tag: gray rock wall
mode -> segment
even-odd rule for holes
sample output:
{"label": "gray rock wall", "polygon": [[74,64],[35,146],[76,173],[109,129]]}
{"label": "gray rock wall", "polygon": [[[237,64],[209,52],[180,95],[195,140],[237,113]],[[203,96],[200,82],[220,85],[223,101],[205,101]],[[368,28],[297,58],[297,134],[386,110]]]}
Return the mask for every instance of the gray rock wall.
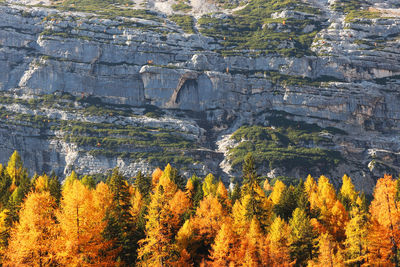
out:
{"label": "gray rock wall", "polygon": [[[389,78],[400,74],[399,42],[393,36],[400,36],[400,18],[376,19],[368,23],[347,23],[343,17],[332,15],[329,26],[319,32],[312,46],[315,56],[289,57],[274,55],[256,57],[247,55],[224,57],[214,51],[222,47],[212,39],[199,34],[185,34],[175,25],[137,19],[130,19],[131,26],[124,26],[125,19],[103,20],[80,13],[66,13],[44,8],[2,5],[0,11],[0,90],[29,96],[65,92],[78,96],[99,96],[104,102],[140,106],[150,104],[165,109],[183,110],[204,113],[207,122],[216,125],[207,139],[207,148],[215,148],[215,142],[219,135],[231,133],[245,123],[263,123],[260,115],[267,110],[283,111],[292,114],[293,119],[317,124],[323,127],[333,126],[349,133],[338,145],[338,149],[360,161],[361,166],[357,177],[374,177],[379,174],[368,173],[367,165],[373,160],[370,151],[384,149],[386,158],[395,163],[394,157],[400,148],[397,136],[400,129],[399,80]],[[48,171],[50,167],[67,172],[67,164],[86,165],[81,171],[89,173],[104,166],[120,165],[125,168],[131,163],[123,163],[117,159],[92,158],[87,155],[79,156],[74,147],[44,137],[34,129],[24,128],[10,130],[3,126],[0,133],[3,149],[0,155],[0,161],[4,162],[13,149],[21,150],[29,167],[37,171]],[[296,84],[273,83],[269,76],[270,72],[303,79],[307,81],[330,78],[318,85],[312,83]],[[129,166],[131,175],[136,167],[151,169],[145,164]],[[143,29],[142,24],[164,30],[154,31]],[[370,45],[354,43],[361,39]],[[385,39],[384,45],[375,43],[380,39]],[[384,83],[375,80],[388,77]]]}

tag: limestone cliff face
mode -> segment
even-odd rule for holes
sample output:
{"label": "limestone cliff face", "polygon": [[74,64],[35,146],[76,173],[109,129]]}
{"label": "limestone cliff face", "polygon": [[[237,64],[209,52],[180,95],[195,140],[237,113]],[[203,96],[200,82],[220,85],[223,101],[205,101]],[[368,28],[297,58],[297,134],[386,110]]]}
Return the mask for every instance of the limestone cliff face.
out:
{"label": "limestone cliff face", "polygon": [[[157,161],[151,163],[139,155],[135,158],[127,159],[114,155],[88,153],[90,144],[85,148],[65,137],[66,131],[51,124],[62,121],[74,121],[146,127],[159,127],[181,133],[197,147],[187,147],[184,155],[196,158],[196,162],[189,163],[188,173],[194,170],[202,174],[211,171],[221,174],[227,180],[230,175],[238,175],[238,170],[229,169],[229,157],[219,164],[229,153],[230,142],[218,142],[227,145],[217,146],[216,142],[245,124],[268,125],[267,115],[274,111],[283,112],[290,120],[318,124],[321,128],[334,127],[347,132],[332,137],[333,144],[324,148],[340,151],[345,160],[327,174],[334,180],[347,171],[356,181],[357,187],[371,191],[375,178],[385,171],[397,172],[399,168],[400,92],[400,59],[399,54],[400,18],[397,14],[396,4],[385,1],[370,1],[369,6],[381,15],[371,18],[347,19],[343,12],[335,11],[330,1],[307,1],[320,9],[319,27],[307,54],[299,56],[285,56],[277,53],[254,55],[251,50],[244,50],[231,56],[221,53],[226,47],[214,38],[198,32],[199,25],[195,24],[195,34],[184,33],[183,29],[165,17],[155,4],[159,20],[115,17],[111,19],[75,12],[62,12],[52,8],[15,5],[3,3],[0,8],[0,89],[8,100],[0,105],[13,116],[13,122],[3,120],[0,131],[1,144],[0,161],[4,162],[14,149],[20,150],[30,170],[39,172],[54,169],[59,173],[67,173],[73,168],[85,173],[98,173],[117,165],[131,176],[139,169],[146,171],[157,165]],[[29,104],[29,100],[40,99],[44,95],[54,95],[68,93],[77,98],[95,97],[110,105],[110,112],[97,117],[88,117],[84,110],[90,106],[79,106],[71,99],[65,103],[76,106],[68,108],[61,103],[53,110]],[[35,122],[15,124],[16,114],[39,115],[53,120],[42,127],[35,127]],[[289,10],[272,14],[275,19],[304,19],[305,14]],[[146,117],[144,107],[151,104],[167,112],[156,118]],[[303,176],[303,171],[287,168],[286,175]],[[124,150],[131,153],[138,152],[134,145]],[[278,45],[290,47],[291,38]],[[115,116],[122,107],[129,113]],[[266,172],[275,175],[273,170],[266,168]],[[279,75],[279,83],[272,76]],[[306,31],[314,31],[311,26]],[[270,27],[282,27],[278,24]]]}

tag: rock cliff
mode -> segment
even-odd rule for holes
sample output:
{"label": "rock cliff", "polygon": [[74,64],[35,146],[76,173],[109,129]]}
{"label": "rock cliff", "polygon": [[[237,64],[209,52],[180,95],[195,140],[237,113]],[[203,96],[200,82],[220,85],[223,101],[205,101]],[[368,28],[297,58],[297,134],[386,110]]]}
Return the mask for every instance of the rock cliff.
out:
{"label": "rock cliff", "polygon": [[[186,174],[214,172],[228,182],[231,176],[240,176],[240,161],[245,147],[263,158],[259,160],[260,171],[272,178],[279,176],[303,178],[309,173],[317,176],[325,172],[338,186],[342,174],[349,173],[358,188],[371,192],[376,178],[386,172],[399,173],[400,87],[400,11],[398,1],[369,0],[329,1],[322,0],[292,1],[283,6],[268,0],[253,0],[245,2],[177,1],[145,1],[140,3],[126,2],[90,8],[84,1],[67,2],[0,2],[0,152],[0,161],[4,163],[14,149],[19,150],[31,172],[54,171],[63,175],[74,169],[81,173],[103,173],[117,165],[128,175],[133,175],[139,170],[146,171],[169,162],[183,168]],[[244,125],[258,125],[257,133],[264,133],[253,140],[244,132],[255,130]],[[282,160],[289,153],[292,161]],[[327,157],[325,163],[319,157]]]}

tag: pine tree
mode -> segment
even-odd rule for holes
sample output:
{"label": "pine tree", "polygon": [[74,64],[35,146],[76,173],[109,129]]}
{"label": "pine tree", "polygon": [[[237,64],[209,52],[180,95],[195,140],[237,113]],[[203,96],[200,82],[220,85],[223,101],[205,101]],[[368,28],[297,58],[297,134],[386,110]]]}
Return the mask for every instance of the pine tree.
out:
{"label": "pine tree", "polygon": [[62,186],[57,176],[53,175],[51,175],[49,179],[48,185],[50,194],[55,198],[57,205],[60,203]]}
{"label": "pine tree", "polygon": [[289,223],[291,230],[290,240],[291,240],[290,250],[292,259],[295,259],[297,264],[302,265],[306,264],[308,260],[312,260],[316,253],[316,240],[318,235],[315,231],[310,223],[310,219],[304,210],[300,208],[296,208],[294,211]]}
{"label": "pine tree", "polygon": [[7,209],[3,209],[0,214],[0,263],[8,246],[9,240],[10,235],[13,224],[10,214],[9,210]]}
{"label": "pine tree", "polygon": [[238,199],[239,200],[241,197],[241,189],[239,184],[237,183],[235,183],[235,184],[232,191],[230,191],[229,195],[232,205],[234,205]]}
{"label": "pine tree", "polygon": [[136,176],[134,186],[138,189],[140,193],[143,197],[147,198],[151,192],[152,182],[152,178],[145,175],[143,175],[141,171],[139,171]]}
{"label": "pine tree", "polygon": [[82,177],[81,182],[84,185],[90,189],[95,189],[96,185],[96,183],[92,176],[86,175]]}
{"label": "pine tree", "polygon": [[258,221],[260,225],[261,229],[265,230],[269,226],[272,213],[272,202],[266,197],[265,193],[259,184],[260,182],[260,178],[257,173],[255,168],[254,159],[251,153],[245,157],[245,161],[243,165],[243,183],[241,191],[241,204],[246,210],[246,217],[249,222],[255,217]]}
{"label": "pine tree", "polygon": [[12,184],[12,180],[8,173],[3,167],[4,166],[0,164],[0,209],[4,209],[7,205],[10,198],[12,192],[11,188]]}
{"label": "pine tree", "polygon": [[280,217],[287,221],[288,221],[291,216],[293,212],[296,208],[298,203],[297,202],[297,198],[295,190],[296,189],[292,186],[288,186],[290,187],[285,187],[282,192],[279,201],[275,205],[273,209],[275,213],[276,214]]}
{"label": "pine tree", "polygon": [[135,262],[137,251],[136,253],[137,247],[138,237],[135,226],[133,223],[131,212],[131,197],[129,185],[117,168],[115,168],[112,173],[107,182],[113,197],[112,203],[110,208],[107,212],[106,217],[107,225],[104,231],[104,235],[106,239],[114,241],[115,249],[120,247],[119,260],[123,263],[131,263]]}
{"label": "pine tree", "polygon": [[255,190],[253,189],[256,187],[260,185],[261,179],[257,173],[256,169],[255,162],[253,155],[250,153],[248,154],[247,154],[244,160],[242,174],[243,172],[242,193],[245,194],[253,194]]}
{"label": "pine tree", "polygon": [[305,185],[303,181],[301,179],[295,189],[295,193],[294,191],[296,197],[297,207],[305,211],[308,216],[311,216],[311,212],[309,199],[307,193],[305,189]]}
{"label": "pine tree", "polygon": [[191,200],[192,204],[192,208],[191,215],[193,215],[200,202],[203,198],[204,195],[203,192],[201,179],[195,175],[193,175],[188,181],[186,187],[186,191],[190,200]]}

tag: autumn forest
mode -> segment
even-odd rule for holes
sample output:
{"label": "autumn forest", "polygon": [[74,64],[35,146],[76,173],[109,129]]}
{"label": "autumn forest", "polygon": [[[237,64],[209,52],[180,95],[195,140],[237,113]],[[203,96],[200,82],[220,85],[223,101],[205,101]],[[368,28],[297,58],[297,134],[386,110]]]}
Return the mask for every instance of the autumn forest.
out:
{"label": "autumn forest", "polygon": [[36,175],[29,177],[18,153],[14,152],[6,166],[0,165],[0,252],[2,265],[7,266],[362,266],[397,266],[399,258],[400,226],[400,183],[387,174],[377,181],[372,200],[368,201],[364,194],[356,191],[350,177],[343,175],[341,188],[335,189],[326,176],[315,178],[310,176],[296,185],[286,185],[280,180],[272,182],[259,176],[256,171],[253,157],[250,153],[244,160],[242,184],[228,190],[224,184],[211,174],[203,178],[193,175],[188,181],[180,175],[178,170],[167,164],[164,170],[156,169],[150,176],[139,173],[130,183],[116,168],[105,182],[96,183],[92,176],[79,177],[74,171],[61,183],[55,175]]}

